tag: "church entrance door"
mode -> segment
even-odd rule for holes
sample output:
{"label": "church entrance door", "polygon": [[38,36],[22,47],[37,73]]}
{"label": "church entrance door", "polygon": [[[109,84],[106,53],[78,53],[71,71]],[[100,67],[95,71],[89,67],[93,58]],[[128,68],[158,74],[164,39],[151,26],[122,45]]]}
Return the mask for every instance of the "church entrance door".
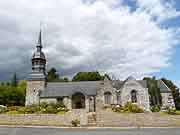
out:
{"label": "church entrance door", "polygon": [[85,107],[85,96],[81,93],[79,92],[72,95],[72,109],[84,109]]}

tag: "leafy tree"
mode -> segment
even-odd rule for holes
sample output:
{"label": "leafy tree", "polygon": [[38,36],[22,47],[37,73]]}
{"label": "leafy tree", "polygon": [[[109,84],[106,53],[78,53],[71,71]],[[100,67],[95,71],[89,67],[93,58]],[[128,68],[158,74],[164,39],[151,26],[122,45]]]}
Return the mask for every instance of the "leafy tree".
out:
{"label": "leafy tree", "polygon": [[107,79],[112,80],[110,76],[108,74],[104,74],[104,77],[109,78]]}
{"label": "leafy tree", "polygon": [[11,83],[8,83],[8,85],[4,85],[2,86],[1,84],[0,89],[0,104],[9,106],[14,105],[18,106],[26,104],[25,103],[25,93],[26,85],[26,81],[22,80],[23,81],[19,81],[19,84],[18,82],[17,87],[15,87],[9,84]]}
{"label": "leafy tree", "polygon": [[47,80],[50,82],[54,82],[59,81],[59,74],[58,74],[56,69],[54,68],[52,68],[48,71],[48,75]]}
{"label": "leafy tree", "polygon": [[10,83],[8,82],[6,82],[6,86],[10,86]]}
{"label": "leafy tree", "polygon": [[17,79],[16,73],[14,73],[11,83],[12,86],[15,87],[16,87],[18,82]]}
{"label": "leafy tree", "polygon": [[67,77],[61,78],[59,76],[59,74],[58,74],[56,69],[55,68],[51,68],[48,72],[48,80],[47,78],[48,82],[68,82],[69,81]]}
{"label": "leafy tree", "polygon": [[18,87],[17,88],[19,92],[20,93],[25,96],[26,88],[26,81],[24,80],[20,80],[18,84]]}
{"label": "leafy tree", "polygon": [[4,86],[5,85],[4,82],[1,82],[1,86]]}
{"label": "leafy tree", "polygon": [[63,81],[65,82],[69,82],[68,78],[66,77],[64,77]]}
{"label": "leafy tree", "polygon": [[150,77],[146,77],[142,80],[146,80],[147,82],[148,91],[150,95],[150,101],[152,106],[157,105],[161,105],[162,103],[162,98],[160,92],[160,88],[158,86],[158,82],[155,77],[151,78]]}
{"label": "leafy tree", "polygon": [[81,72],[77,73],[73,78],[72,81],[94,81],[103,80],[104,78],[104,76],[102,76],[98,73],[100,72]]}

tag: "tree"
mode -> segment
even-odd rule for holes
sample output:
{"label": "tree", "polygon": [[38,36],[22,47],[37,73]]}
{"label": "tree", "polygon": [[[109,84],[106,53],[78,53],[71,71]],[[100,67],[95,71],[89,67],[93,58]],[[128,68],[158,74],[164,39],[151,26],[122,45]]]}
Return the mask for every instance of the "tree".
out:
{"label": "tree", "polygon": [[104,74],[104,77],[109,78],[107,79],[112,80],[110,76],[108,74]]}
{"label": "tree", "polygon": [[1,82],[1,86],[4,86],[5,85],[4,82]]}
{"label": "tree", "polygon": [[66,77],[64,77],[63,81],[65,82],[69,82],[68,78]]}
{"label": "tree", "polygon": [[81,72],[77,73],[73,78],[72,81],[94,81],[103,80],[104,78],[104,76],[102,76],[98,73],[100,72]]}
{"label": "tree", "polygon": [[19,92],[23,95],[25,96],[26,88],[26,84],[27,84],[25,80],[20,80],[18,84],[18,88],[17,86]]}
{"label": "tree", "polygon": [[20,81],[17,87],[14,87],[10,85],[9,86],[5,85],[7,86],[3,85],[5,86],[0,86],[0,104],[8,106],[14,105],[21,106],[19,105],[24,105],[25,103],[25,91],[26,85],[25,81]]}
{"label": "tree", "polygon": [[160,88],[158,86],[158,82],[155,77],[151,78],[150,77],[146,77],[142,79],[147,81],[147,84],[148,90],[150,97],[150,101],[152,106],[157,105],[161,105],[162,103],[162,99],[160,91]]}
{"label": "tree", "polygon": [[59,81],[59,74],[58,74],[56,69],[54,68],[52,68],[48,71],[48,75],[47,80],[50,82],[54,82]]}
{"label": "tree", "polygon": [[6,82],[6,86],[10,86],[10,83],[8,82]]}
{"label": "tree", "polygon": [[170,80],[168,80],[165,78],[160,79],[170,88],[172,93],[175,104],[176,109],[179,110],[180,110],[180,99],[178,89],[176,85]]}
{"label": "tree", "polygon": [[16,73],[14,73],[11,83],[12,86],[15,87],[16,87],[18,82],[17,79]]}
{"label": "tree", "polygon": [[59,74],[58,74],[56,69],[55,68],[51,68],[48,72],[48,79],[47,77],[48,82],[68,82],[69,81],[67,77],[61,78],[59,76]]}

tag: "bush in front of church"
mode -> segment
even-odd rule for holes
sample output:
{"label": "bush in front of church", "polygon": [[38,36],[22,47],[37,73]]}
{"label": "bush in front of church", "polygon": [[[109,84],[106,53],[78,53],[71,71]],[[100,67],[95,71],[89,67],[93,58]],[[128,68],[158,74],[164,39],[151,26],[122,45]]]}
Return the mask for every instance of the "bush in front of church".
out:
{"label": "bush in front of church", "polygon": [[137,113],[141,113],[144,112],[143,109],[142,109],[136,104],[130,103],[132,102],[128,102],[124,104],[126,105],[123,106],[124,111],[127,112]]}
{"label": "bush in front of church", "polygon": [[161,106],[159,105],[153,105],[155,106],[151,106],[150,109],[152,112],[160,112],[161,108]]}
{"label": "bush in front of church", "polygon": [[2,105],[0,105],[0,114],[3,113],[5,113],[7,111],[7,107]]}
{"label": "bush in front of church", "polygon": [[64,114],[70,110],[62,103],[46,103],[44,102],[39,105],[41,106],[36,105],[22,106],[7,106],[9,107],[4,106],[0,106],[0,113],[13,114],[32,114],[36,113],[41,114]]}
{"label": "bush in front of church", "polygon": [[43,113],[59,114],[63,114],[69,111],[69,109],[62,103],[49,103],[49,104],[45,102],[42,102],[40,105],[40,112]]}
{"label": "bush in front of church", "polygon": [[137,105],[130,102],[127,102],[127,104],[126,102],[124,106],[115,107],[117,106],[112,107],[112,109],[114,112],[123,113],[142,113],[145,111]]}
{"label": "bush in front of church", "polygon": [[77,127],[80,126],[80,121],[77,119],[73,120],[72,119],[71,123],[73,127]]}

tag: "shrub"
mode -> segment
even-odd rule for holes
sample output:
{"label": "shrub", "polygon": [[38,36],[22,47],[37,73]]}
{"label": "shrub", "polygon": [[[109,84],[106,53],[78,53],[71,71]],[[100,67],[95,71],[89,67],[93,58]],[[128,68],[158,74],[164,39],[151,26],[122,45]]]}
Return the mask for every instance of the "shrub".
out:
{"label": "shrub", "polygon": [[180,115],[180,111],[176,111],[176,115]]}
{"label": "shrub", "polygon": [[55,114],[62,111],[62,113],[64,113],[70,110],[62,103],[53,103],[53,102],[48,104],[44,102],[42,104],[41,102],[40,108],[40,112],[45,113],[51,113]]}
{"label": "shrub", "polygon": [[155,106],[151,106],[150,110],[153,112],[159,112],[160,110],[160,106],[158,105],[153,105]]}
{"label": "shrub", "polygon": [[128,112],[137,113],[142,113],[143,111],[143,109],[142,109],[137,105],[130,102],[129,102],[125,103],[125,104],[123,108],[124,112]]}
{"label": "shrub", "polygon": [[74,120],[72,120],[71,123],[73,127],[77,127],[80,126],[80,121],[76,119]]}
{"label": "shrub", "polygon": [[126,104],[122,107],[123,106],[117,106],[119,107],[116,106],[112,107],[112,111],[120,113],[127,112],[128,113],[132,112],[133,113],[140,113],[144,112],[143,109],[142,109],[137,105],[130,102],[129,102],[125,103]]}
{"label": "shrub", "polygon": [[176,115],[176,109],[168,108],[167,111],[167,113],[172,115]]}
{"label": "shrub", "polygon": [[120,107],[112,107],[112,111],[121,113],[125,111],[124,110],[122,106],[118,106]]}
{"label": "shrub", "polygon": [[18,108],[18,113],[23,114],[27,113],[26,112],[26,107],[23,106]]}
{"label": "shrub", "polygon": [[26,106],[25,108],[25,112],[27,113],[31,113],[29,114],[34,113],[39,111],[39,107],[36,105],[32,105],[30,106]]}
{"label": "shrub", "polygon": [[63,115],[67,112],[65,111],[61,111],[56,113],[59,115]]}
{"label": "shrub", "polygon": [[53,113],[53,114],[57,113],[57,109],[55,108],[53,108],[55,107],[50,105],[46,108],[46,112],[49,113]]}
{"label": "shrub", "polygon": [[19,106],[8,106],[7,110],[10,111],[19,111],[17,110],[21,107]]}
{"label": "shrub", "polygon": [[64,107],[61,107],[57,108],[57,110],[58,112],[63,111],[68,112],[70,110],[68,108]]}
{"label": "shrub", "polygon": [[59,107],[63,108],[67,108],[66,107],[62,102],[58,102],[57,104],[56,102],[56,108],[61,108]]}
{"label": "shrub", "polygon": [[46,113],[46,111],[47,113],[46,108],[40,108],[40,113]]}
{"label": "shrub", "polygon": [[2,105],[0,105],[0,114],[3,113],[5,113],[7,111],[7,107]]}
{"label": "shrub", "polygon": [[163,109],[162,113],[165,114],[176,115],[180,115],[180,111],[178,111],[174,108],[171,108],[167,106]]}
{"label": "shrub", "polygon": [[40,103],[40,108],[45,108],[49,105],[45,102],[41,102],[43,103]]}
{"label": "shrub", "polygon": [[11,113],[15,113],[18,112],[19,114],[23,114],[27,113],[30,114],[39,112],[44,113],[51,113],[55,114],[59,112],[59,114],[61,113],[63,114],[68,111],[70,110],[63,104],[61,103],[52,103],[48,104],[44,102],[39,105],[41,106],[36,105],[24,106],[9,106],[9,107],[5,109],[3,105],[3,107],[0,106],[0,113],[6,112],[7,111]]}
{"label": "shrub", "polygon": [[15,114],[19,114],[18,111],[9,111],[5,113],[7,114],[11,114],[11,115]]}

